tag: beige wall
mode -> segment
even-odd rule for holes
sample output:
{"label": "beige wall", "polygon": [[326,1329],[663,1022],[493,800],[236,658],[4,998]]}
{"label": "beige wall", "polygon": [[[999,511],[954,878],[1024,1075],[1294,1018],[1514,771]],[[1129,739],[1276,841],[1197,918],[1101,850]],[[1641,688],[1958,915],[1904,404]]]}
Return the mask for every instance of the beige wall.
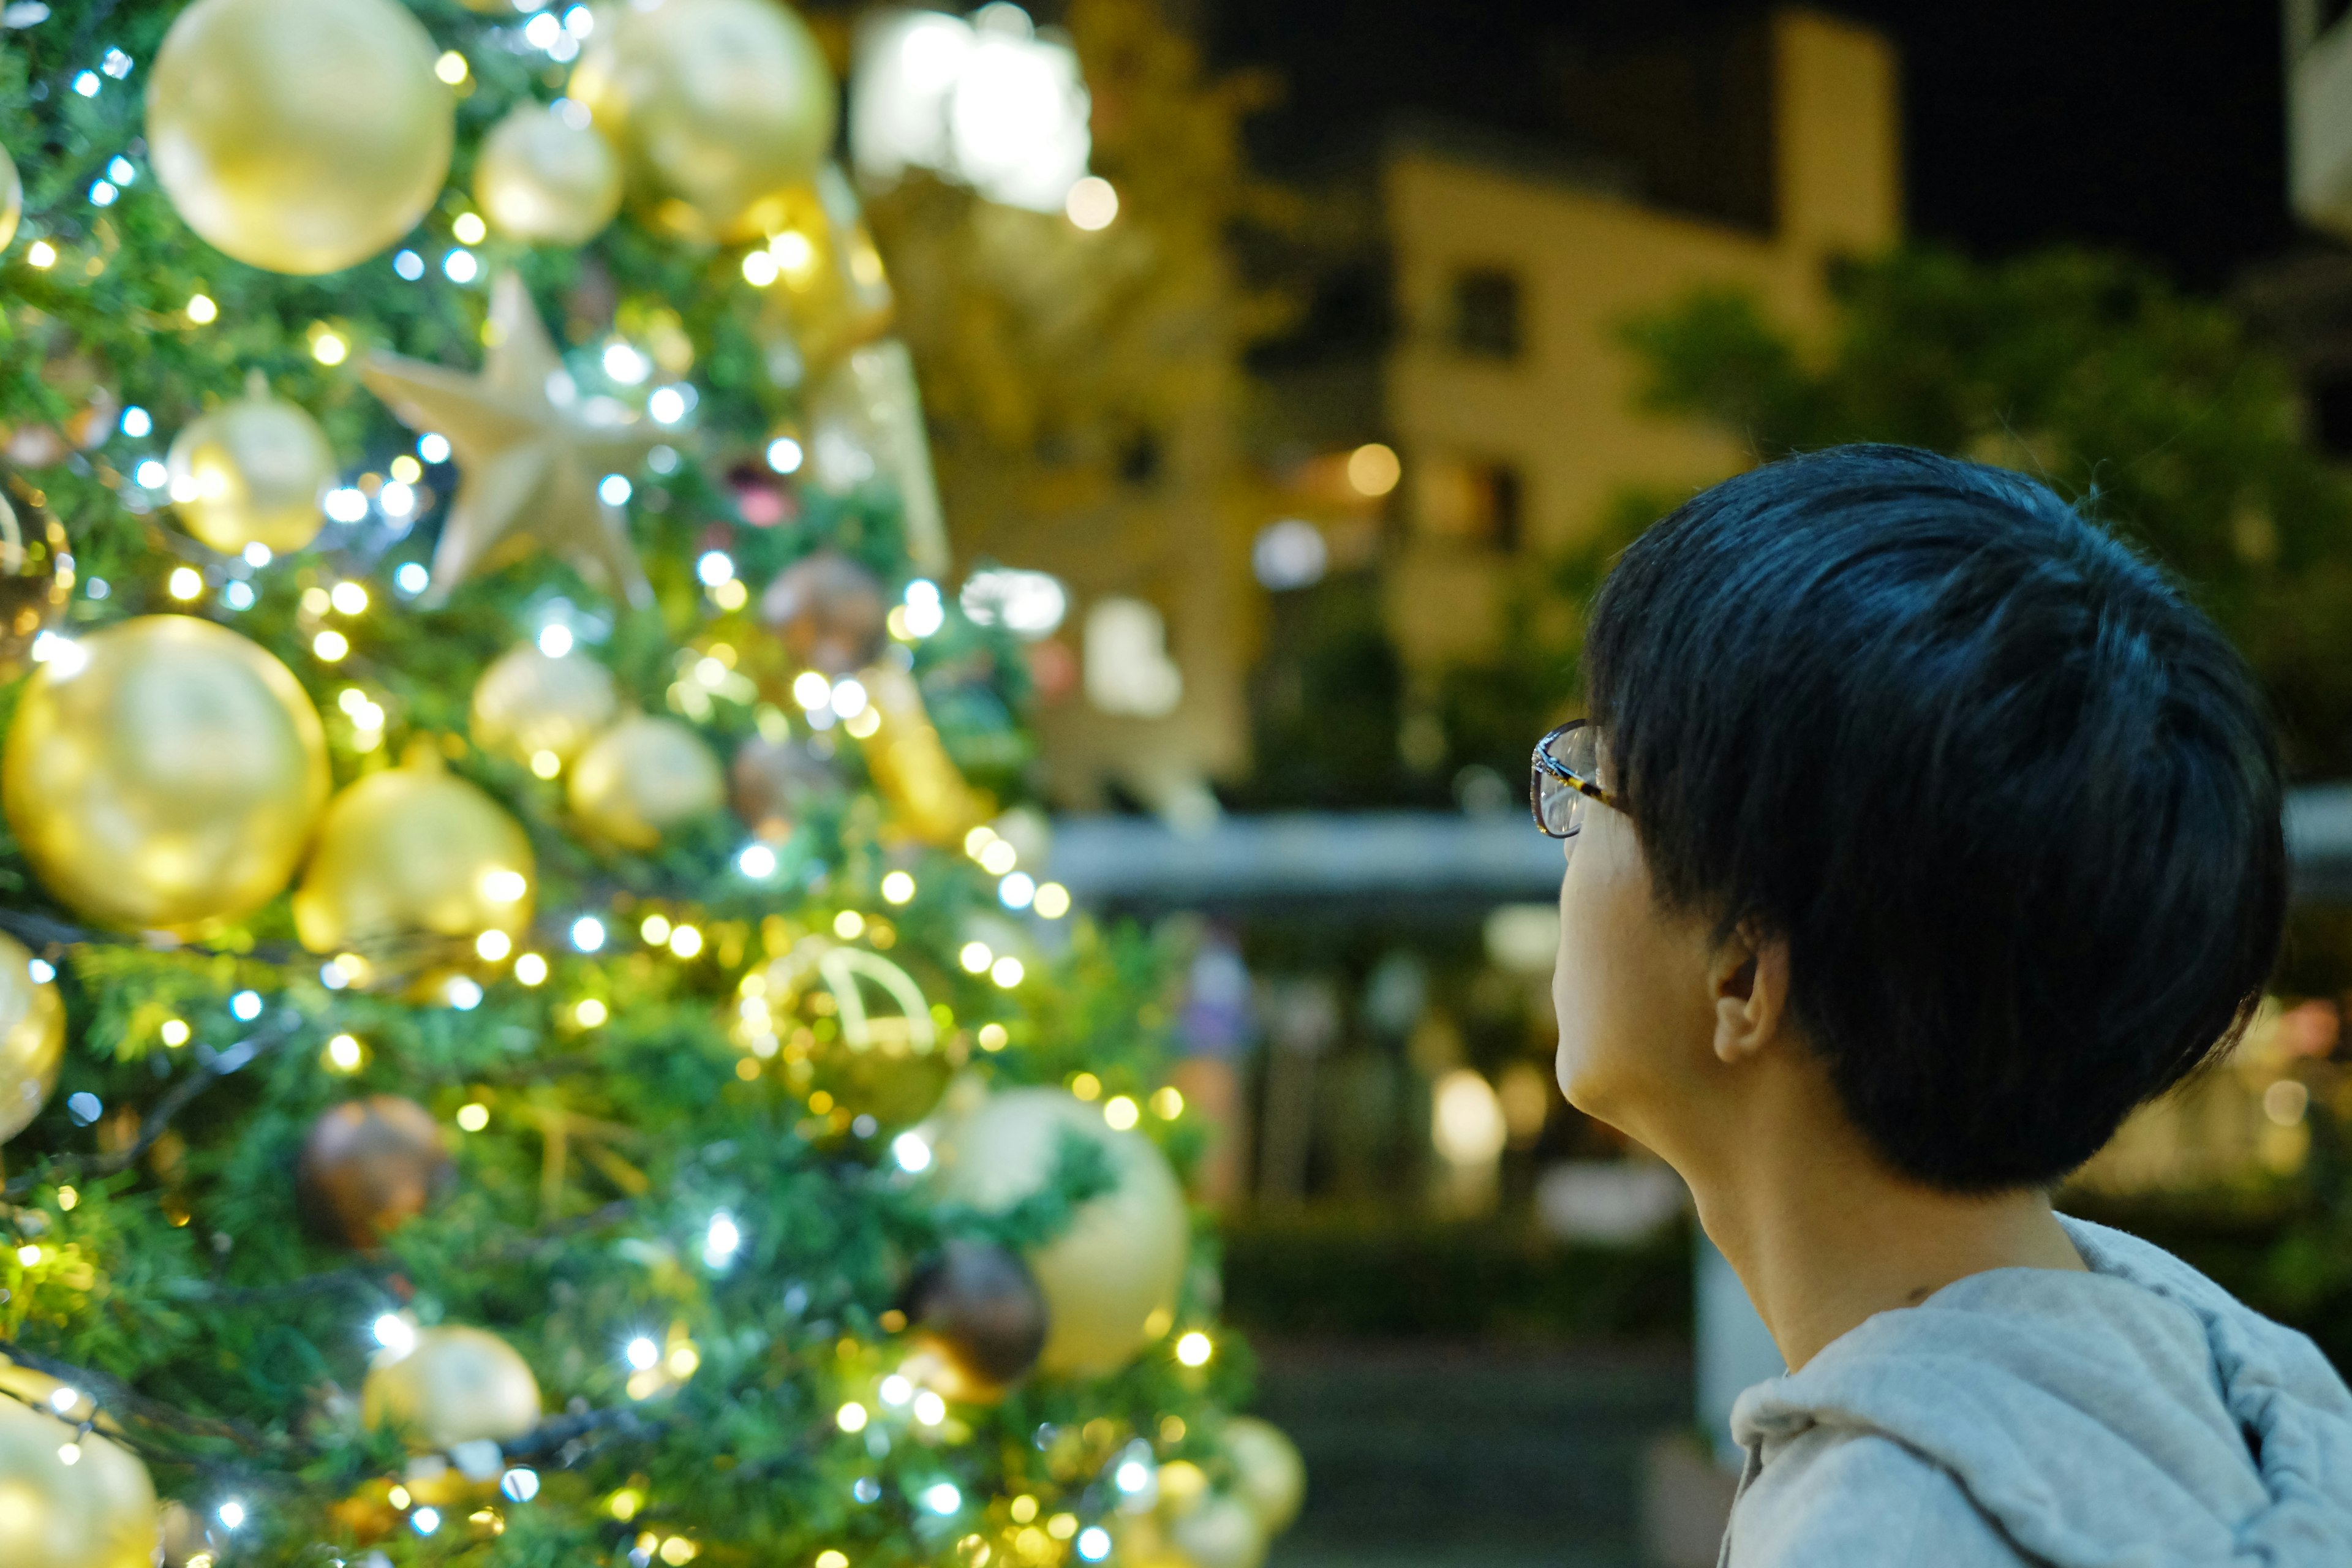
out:
{"label": "beige wall", "polygon": [[[1391,624],[1409,664],[1422,668],[1475,652],[1491,633],[1500,590],[1508,577],[1594,527],[1612,492],[1630,484],[1686,492],[1738,470],[1748,456],[1720,433],[1634,412],[1634,369],[1614,338],[1621,322],[1705,285],[1752,289],[1771,313],[1806,331],[1825,323],[1824,263],[1835,255],[1879,250],[1899,237],[1901,193],[1896,66],[1889,46],[1873,32],[1798,10],[1773,21],[1778,224],[1768,236],[1652,210],[1621,197],[1433,151],[1401,149],[1385,168],[1385,193],[1402,331],[1388,367],[1387,416],[1407,471],[1398,495],[1405,539],[1388,573]],[[1433,503],[1453,467],[1465,462],[1508,462],[1521,474],[1524,546],[1509,556],[1436,536]],[[1502,267],[1520,279],[1522,353],[1510,363],[1465,357],[1448,340],[1454,279],[1464,268]]]}

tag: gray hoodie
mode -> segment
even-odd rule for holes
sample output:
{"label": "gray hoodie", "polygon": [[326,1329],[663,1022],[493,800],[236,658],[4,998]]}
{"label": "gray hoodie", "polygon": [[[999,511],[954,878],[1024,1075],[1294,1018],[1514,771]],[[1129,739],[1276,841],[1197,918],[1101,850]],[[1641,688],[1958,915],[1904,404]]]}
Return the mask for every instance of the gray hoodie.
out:
{"label": "gray hoodie", "polygon": [[2021,1563],[2065,1568],[2352,1568],[2352,1394],[2309,1340],[2246,1309],[2210,1280],[2159,1248],[2104,1226],[2063,1220],[2090,1273],[2011,1268],[1963,1278],[1913,1308],[1879,1313],[1826,1347],[1800,1372],[1748,1388],[1733,1407],[1732,1430],[1748,1456],[1721,1560],[1726,1568],[2018,1568]]}

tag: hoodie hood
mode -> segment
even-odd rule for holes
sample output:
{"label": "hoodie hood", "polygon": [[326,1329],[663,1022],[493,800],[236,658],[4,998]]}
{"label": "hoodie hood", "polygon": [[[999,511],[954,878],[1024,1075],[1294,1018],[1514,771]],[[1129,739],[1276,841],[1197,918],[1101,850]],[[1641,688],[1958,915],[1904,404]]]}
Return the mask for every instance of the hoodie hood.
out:
{"label": "hoodie hood", "polygon": [[2058,1568],[2343,1567],[2352,1563],[2352,1394],[2309,1339],[2257,1315],[2169,1253],[2116,1231],[2061,1216],[2090,1272],[2005,1268],[1961,1279],[1913,1308],[1877,1314],[1826,1348],[1801,1372],[1749,1388],[1733,1408],[1733,1435],[1769,1466],[1772,1447],[1817,1426],[1885,1436],[1947,1471],[2023,1554]]}

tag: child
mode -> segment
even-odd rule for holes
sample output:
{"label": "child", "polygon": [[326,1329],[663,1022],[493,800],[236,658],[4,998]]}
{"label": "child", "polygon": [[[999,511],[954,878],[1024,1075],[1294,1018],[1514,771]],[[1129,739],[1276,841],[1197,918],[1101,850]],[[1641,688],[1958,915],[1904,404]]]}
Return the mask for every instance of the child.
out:
{"label": "child", "polygon": [[2052,1212],[2049,1189],[2098,1150],[2134,1107],[2170,1088],[2233,1040],[2253,1011],[2277,952],[2286,887],[2277,755],[2245,668],[2217,631],[2160,573],[2021,476],[1895,447],[1850,447],[1769,465],[1706,490],[1628,550],[1595,604],[1586,645],[1591,720],[1547,735],[1535,758],[1532,805],[1567,850],[1558,974],[1559,1080],[1572,1103],[1656,1150],[1688,1181],[1704,1226],[1736,1268],[1791,1371],[1743,1394],[1732,1420],[1748,1458],[1722,1560],[1732,1568],[2352,1565],[2352,1394],[2316,1350],[2150,1244]]}

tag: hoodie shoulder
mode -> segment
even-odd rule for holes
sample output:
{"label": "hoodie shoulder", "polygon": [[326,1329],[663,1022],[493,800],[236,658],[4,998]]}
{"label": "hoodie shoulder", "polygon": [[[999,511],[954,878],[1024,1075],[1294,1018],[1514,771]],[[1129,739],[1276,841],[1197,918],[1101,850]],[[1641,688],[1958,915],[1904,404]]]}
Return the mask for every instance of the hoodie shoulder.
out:
{"label": "hoodie shoulder", "polygon": [[2025,1568],[2028,1563],[1950,1473],[1888,1436],[1866,1430],[1814,1426],[1773,1447],[1763,1468],[1741,1493],[1730,1523],[1725,1551],[1726,1568],[1875,1568],[1931,1563],[1939,1568]]}

